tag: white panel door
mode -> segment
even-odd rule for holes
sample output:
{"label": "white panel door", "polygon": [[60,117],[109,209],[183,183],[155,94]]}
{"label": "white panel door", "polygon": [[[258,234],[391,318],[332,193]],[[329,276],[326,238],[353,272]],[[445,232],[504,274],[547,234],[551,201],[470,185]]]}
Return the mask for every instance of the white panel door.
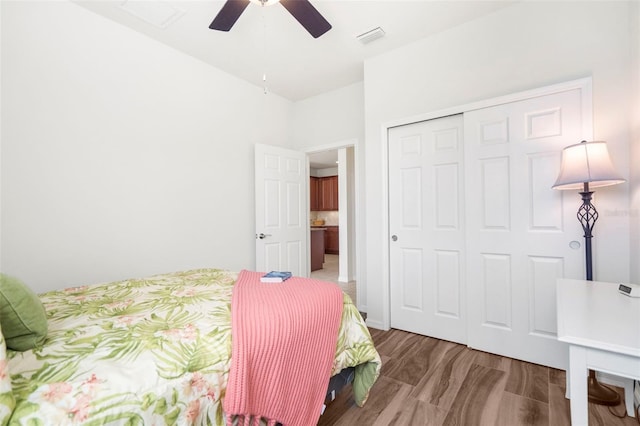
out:
{"label": "white panel door", "polygon": [[306,276],[308,271],[307,238],[309,230],[307,218],[308,194],[308,176],[306,154],[304,153],[273,146],[256,144],[255,148],[256,256],[256,270],[261,271],[277,270],[282,271],[290,271],[297,276]]}
{"label": "white panel door", "polygon": [[575,215],[580,201],[577,192],[564,203],[562,192],[551,189],[560,168],[560,151],[567,145],[579,142],[582,137],[581,90],[572,90],[465,113],[466,215],[467,305],[469,321],[468,346],[481,350],[566,370],[568,359],[567,347],[556,340],[556,278],[564,277],[581,278],[584,270],[583,248],[580,239],[582,233]]}
{"label": "white panel door", "polygon": [[463,184],[463,123],[462,114],[394,128],[389,133],[389,200],[390,230],[390,281],[391,327],[461,343],[466,342],[466,320],[463,307],[464,287],[464,275]]}

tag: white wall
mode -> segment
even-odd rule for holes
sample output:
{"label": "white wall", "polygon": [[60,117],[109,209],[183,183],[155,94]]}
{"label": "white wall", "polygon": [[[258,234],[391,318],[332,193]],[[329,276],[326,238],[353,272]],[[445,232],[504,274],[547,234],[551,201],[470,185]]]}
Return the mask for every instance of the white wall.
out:
{"label": "white wall", "polygon": [[[357,279],[357,305],[359,309],[367,311],[365,293],[362,289],[365,279],[364,266],[366,259],[366,235],[364,231],[366,212],[364,205],[364,194],[366,185],[364,171],[364,84],[360,82],[295,103],[292,115],[291,140],[293,149],[308,150],[333,144],[342,145],[343,141],[348,145],[355,143],[359,146],[354,150],[353,167],[348,173],[352,183],[349,189],[349,202],[354,216],[348,219],[351,225],[348,237],[350,248],[348,277]],[[343,275],[345,268],[340,268]]]}
{"label": "white wall", "polygon": [[[631,78],[629,14],[630,2],[523,2],[365,62],[366,208],[367,213],[366,292],[368,324],[384,324],[383,267],[382,239],[389,237],[383,227],[383,216],[388,207],[383,205],[382,148],[381,130],[383,123],[489,98],[593,75],[594,139],[608,141],[611,154],[618,169],[625,177],[629,178],[629,110],[631,103],[629,88]],[[626,213],[629,203],[629,184],[599,189],[594,201],[601,215],[594,231],[595,279],[617,281],[629,280],[629,219]],[[580,201],[576,193],[576,211]],[[566,141],[568,145],[580,141]]]}
{"label": "white wall", "polygon": [[[344,282],[348,282],[357,279],[356,239],[354,237],[356,224],[355,219],[357,210],[355,197],[348,194],[355,194],[355,153],[353,147],[338,150],[340,175],[347,178],[339,180],[339,186],[340,206],[346,206],[347,214],[340,214],[339,219],[340,232],[348,231],[351,237],[347,239],[340,239],[340,257],[339,261],[340,265],[340,274],[339,281]],[[364,305],[358,301],[356,296],[356,305],[362,308]]]}
{"label": "white wall", "polygon": [[[2,98],[2,56],[0,53],[0,273],[3,269],[2,268],[2,225],[1,227],[2,219],[2,208],[1,185],[1,178],[2,150],[2,143],[1,145],[2,137]],[[0,3],[0,52],[1,54],[2,38],[2,29],[1,25],[2,21],[2,7]]]}
{"label": "white wall", "polygon": [[632,74],[634,77],[631,88],[631,92],[635,98],[630,113],[630,120],[632,128],[631,135],[631,153],[630,157],[631,171],[630,181],[631,193],[631,201],[629,215],[631,223],[631,248],[630,252],[631,266],[631,272],[630,281],[634,283],[640,284],[640,2],[635,1],[631,1],[630,25],[632,31],[631,35]]}
{"label": "white wall", "polygon": [[310,168],[310,176],[318,177],[322,177],[335,176],[339,174],[339,168],[337,167],[332,167],[330,168],[324,168],[320,169]]}
{"label": "white wall", "polygon": [[336,90],[296,102],[292,113],[291,134],[292,146],[297,149],[303,149],[351,139],[362,141],[364,137],[364,84],[360,82]]}
{"label": "white wall", "polygon": [[21,277],[36,291],[198,267],[251,268],[255,266],[253,215],[253,143],[287,146],[292,104],[216,69],[68,2],[2,2],[2,56],[1,271]]}

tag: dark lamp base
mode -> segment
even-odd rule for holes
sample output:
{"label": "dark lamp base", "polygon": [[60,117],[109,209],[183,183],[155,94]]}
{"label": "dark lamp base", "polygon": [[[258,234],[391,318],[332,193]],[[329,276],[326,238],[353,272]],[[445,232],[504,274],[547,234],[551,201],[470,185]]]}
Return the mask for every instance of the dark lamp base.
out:
{"label": "dark lamp base", "polygon": [[620,402],[620,396],[616,391],[599,383],[595,376],[595,371],[590,370],[588,380],[588,401],[595,404],[609,406],[617,406]]}

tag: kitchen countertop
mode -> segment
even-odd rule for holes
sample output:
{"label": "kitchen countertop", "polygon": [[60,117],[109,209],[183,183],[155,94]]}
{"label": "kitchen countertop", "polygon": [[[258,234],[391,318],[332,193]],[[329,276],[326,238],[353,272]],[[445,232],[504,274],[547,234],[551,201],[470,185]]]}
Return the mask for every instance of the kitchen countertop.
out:
{"label": "kitchen countertop", "polygon": [[320,227],[312,226],[311,229],[311,231],[326,231],[326,227]]}

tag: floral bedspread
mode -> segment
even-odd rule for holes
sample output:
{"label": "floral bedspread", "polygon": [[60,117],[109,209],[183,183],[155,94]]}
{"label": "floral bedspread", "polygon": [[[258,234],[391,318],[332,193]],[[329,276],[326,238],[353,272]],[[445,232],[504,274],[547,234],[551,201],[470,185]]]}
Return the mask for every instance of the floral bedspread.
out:
{"label": "floral bedspread", "polygon": [[[23,352],[7,351],[9,371],[16,403],[9,424],[40,425],[166,425],[225,425],[222,405],[231,359],[231,296],[237,273],[218,269],[202,269],[133,280],[54,291],[41,295],[49,320],[49,332],[44,348]],[[357,404],[362,405],[379,374],[381,362],[363,320],[346,293],[333,374],[348,366],[357,366],[353,388]]]}

